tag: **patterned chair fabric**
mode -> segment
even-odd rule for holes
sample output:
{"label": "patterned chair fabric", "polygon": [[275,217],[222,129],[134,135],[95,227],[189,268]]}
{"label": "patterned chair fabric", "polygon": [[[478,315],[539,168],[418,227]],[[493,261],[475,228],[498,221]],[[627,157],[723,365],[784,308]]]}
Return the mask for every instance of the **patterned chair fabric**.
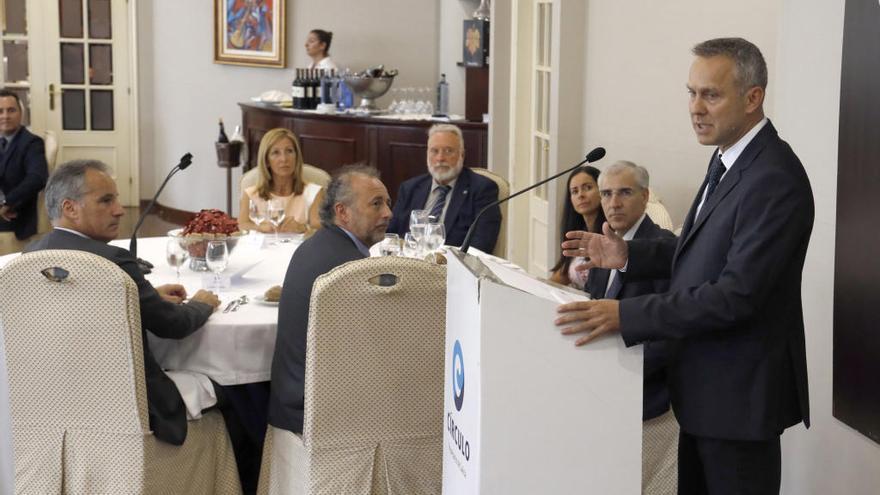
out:
{"label": "patterned chair fabric", "polygon": [[670,215],[659,197],[654,191],[655,190],[649,188],[649,199],[646,208],[646,212],[653,222],[660,227],[673,232],[673,223]]}
{"label": "patterned chair fabric", "polygon": [[[222,418],[218,412],[208,412],[201,420],[189,422],[186,442],[179,447],[159,442],[149,430],[138,295],[134,282],[112,262],[90,253],[67,250],[49,250],[20,255],[0,271],[0,320],[3,324],[9,383],[14,448],[16,493],[168,493],[241,494],[234,457]],[[62,281],[51,281],[40,272],[51,267],[60,267],[69,274]]]}
{"label": "patterned chair fabric", "polygon": [[304,431],[302,436],[271,427],[267,433],[258,493],[326,495],[364,494],[383,495],[408,495],[439,494],[441,490],[443,411],[443,384],[446,296],[446,267],[408,258],[382,257],[349,262],[316,279],[310,304],[306,365]]}

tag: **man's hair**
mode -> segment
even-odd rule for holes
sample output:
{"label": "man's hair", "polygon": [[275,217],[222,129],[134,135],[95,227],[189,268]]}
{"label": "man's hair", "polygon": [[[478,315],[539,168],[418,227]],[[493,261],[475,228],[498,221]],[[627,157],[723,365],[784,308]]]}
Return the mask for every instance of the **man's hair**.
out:
{"label": "man's hair", "polygon": [[24,110],[22,101],[17,93],[8,89],[4,88],[0,90],[0,98],[6,97],[10,97],[14,98],[19,109],[22,113]]}
{"label": "man's hair", "polygon": [[445,132],[454,134],[458,139],[460,151],[464,152],[464,142],[463,135],[461,130],[458,126],[451,124],[447,124],[436,124],[429,128],[428,133],[428,139],[432,136],[437,133]]}
{"label": "man's hair", "polygon": [[706,58],[716,56],[726,56],[734,61],[736,68],[736,81],[742,94],[746,93],[750,88],[759,87],[766,90],[768,82],[767,65],[759,48],[752,43],[742,38],[718,38],[701,42],[693,47],[692,52],[695,56]]}
{"label": "man's hair", "polygon": [[348,207],[352,206],[356,195],[352,187],[351,180],[353,176],[358,175],[376,179],[380,179],[380,172],[374,167],[359,163],[358,164],[346,165],[334,173],[329,184],[327,186],[324,199],[319,211],[321,223],[325,228],[335,224],[335,207],[336,203],[341,203]]}
{"label": "man's hair", "polygon": [[86,192],[85,187],[85,176],[88,169],[109,174],[109,167],[101,161],[90,159],[68,161],[57,168],[48,180],[45,190],[45,203],[49,220],[54,221],[61,217],[62,202],[66,199],[81,201]]}
{"label": "man's hair", "polygon": [[619,174],[624,171],[631,171],[639,187],[643,189],[649,189],[649,173],[645,168],[630,161],[620,160],[607,167],[600,175],[598,181],[600,190],[605,177]]}

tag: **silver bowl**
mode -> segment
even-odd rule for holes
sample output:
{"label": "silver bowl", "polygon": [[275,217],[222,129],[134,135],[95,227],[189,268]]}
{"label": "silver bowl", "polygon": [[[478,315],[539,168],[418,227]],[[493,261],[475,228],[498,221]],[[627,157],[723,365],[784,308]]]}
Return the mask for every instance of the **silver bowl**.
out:
{"label": "silver bowl", "polygon": [[373,77],[348,75],[344,76],[344,80],[355,96],[361,98],[360,106],[356,108],[356,112],[370,114],[380,112],[373,99],[381,97],[389,90],[394,80],[394,76]]}

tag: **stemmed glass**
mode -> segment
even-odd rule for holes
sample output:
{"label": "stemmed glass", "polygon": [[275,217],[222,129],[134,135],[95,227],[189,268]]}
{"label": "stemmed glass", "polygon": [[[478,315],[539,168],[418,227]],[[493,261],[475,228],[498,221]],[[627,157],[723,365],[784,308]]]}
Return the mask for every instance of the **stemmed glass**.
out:
{"label": "stemmed glass", "polygon": [[[259,203],[251,198],[249,201],[249,207],[248,214],[249,218],[257,227],[266,220],[266,213],[259,207]],[[256,233],[258,229],[254,229],[254,233]]]}
{"label": "stemmed glass", "polygon": [[226,240],[212,240],[207,242],[205,258],[207,266],[214,274],[214,283],[217,289],[217,293],[220,294],[221,284],[221,280],[220,273],[224,271],[228,264],[229,255]]}
{"label": "stemmed glass", "polygon": [[274,228],[275,236],[274,244],[279,244],[279,232],[278,230],[285,217],[284,202],[278,198],[273,198],[268,201],[268,218]]}
{"label": "stemmed glass", "polygon": [[181,244],[180,240],[176,238],[169,238],[166,244],[166,260],[171,267],[175,268],[176,272],[176,278],[178,285],[180,282],[180,267],[189,259],[189,253]]}
{"label": "stemmed glass", "polygon": [[426,225],[424,241],[425,249],[430,253],[432,257],[436,257],[436,252],[444,245],[446,234],[444,225],[441,223],[430,223]]}
{"label": "stemmed glass", "polygon": [[410,232],[415,240],[418,244],[420,253],[416,256],[420,256],[423,246],[426,228],[429,220],[429,210],[412,210],[410,216]]}
{"label": "stemmed glass", "polygon": [[399,256],[401,249],[399,236],[395,233],[386,233],[383,240],[380,245],[380,252],[381,256]]}

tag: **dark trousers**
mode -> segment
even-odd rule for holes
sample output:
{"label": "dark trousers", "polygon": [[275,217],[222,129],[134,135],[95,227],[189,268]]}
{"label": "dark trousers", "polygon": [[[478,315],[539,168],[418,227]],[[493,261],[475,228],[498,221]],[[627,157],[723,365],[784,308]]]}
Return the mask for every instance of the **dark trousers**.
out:
{"label": "dark trousers", "polygon": [[779,436],[767,441],[748,441],[726,440],[694,436],[681,431],[679,441],[678,457],[679,461],[678,495],[779,495],[781,480],[781,452]]}
{"label": "dark trousers", "polygon": [[261,463],[261,459],[265,434],[267,427],[269,382],[264,382],[230,386],[223,386],[213,383],[218,399],[217,408],[222,414],[232,445],[239,473],[243,493],[247,495],[256,493]]}

